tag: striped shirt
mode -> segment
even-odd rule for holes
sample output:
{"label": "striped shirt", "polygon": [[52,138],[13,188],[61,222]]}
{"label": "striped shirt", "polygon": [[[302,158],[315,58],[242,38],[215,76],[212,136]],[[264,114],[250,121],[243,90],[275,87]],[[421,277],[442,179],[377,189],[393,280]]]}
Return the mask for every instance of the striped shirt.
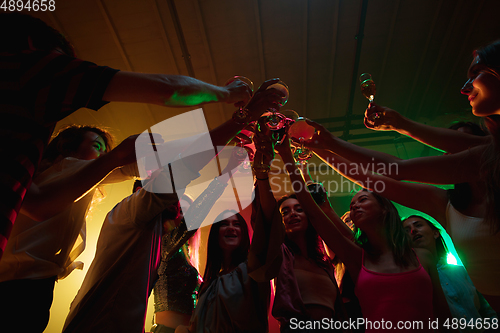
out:
{"label": "striped shirt", "polygon": [[2,121],[0,123],[0,155],[2,159],[0,166],[0,243],[0,259],[4,250],[13,225],[42,155],[57,122],[82,107],[97,110],[108,102],[101,100],[108,84],[117,71],[108,67],[102,67],[95,64],[70,57],[56,51],[28,51],[16,54],[0,53],[0,113]]}

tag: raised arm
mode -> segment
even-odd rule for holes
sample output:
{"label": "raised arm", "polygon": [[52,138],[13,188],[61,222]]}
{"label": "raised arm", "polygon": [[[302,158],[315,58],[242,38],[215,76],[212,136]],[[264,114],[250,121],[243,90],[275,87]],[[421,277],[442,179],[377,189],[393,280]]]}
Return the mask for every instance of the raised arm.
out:
{"label": "raised arm", "polygon": [[455,153],[466,150],[472,147],[480,145],[491,143],[491,136],[479,136],[461,132],[456,130],[435,127],[416,122],[405,117],[392,109],[371,103],[365,113],[364,123],[367,128],[382,131],[387,131],[391,130],[410,137],[427,145],[435,148],[444,152]]}
{"label": "raised arm", "polygon": [[131,72],[121,71],[115,74],[107,87],[103,96],[103,100],[108,101],[149,103],[164,106],[178,107],[199,105],[216,102],[237,103],[242,101],[245,105],[251,96],[251,88],[241,80],[235,80],[226,86],[222,87],[216,86],[187,76],[177,75],[146,74]]}
{"label": "raised arm", "polygon": [[[252,224],[254,232],[248,258],[248,266],[249,274],[254,281],[270,283],[268,282],[278,275],[282,261],[282,252],[281,248],[285,235],[284,226],[282,222],[282,218],[274,199],[270,202],[275,204],[271,212],[266,212],[262,204],[267,195],[265,195],[259,199],[261,204],[257,209],[257,213]],[[259,197],[263,194],[269,194],[272,196],[268,180],[266,185],[266,181],[262,180],[258,180],[257,188],[259,192]]]}
{"label": "raised arm", "polygon": [[248,259],[249,274],[256,282],[267,282],[271,279],[277,276],[281,265],[281,247],[285,233],[281,215],[277,206],[269,181],[269,174],[270,166],[274,158],[274,142],[262,132],[260,127],[256,125],[256,130],[253,139],[256,149],[252,167],[256,180],[256,189],[255,204],[256,212],[252,216],[252,225],[254,230],[254,234]]}
{"label": "raised arm", "polygon": [[452,184],[475,181],[479,180],[479,173],[482,155],[487,145],[477,146],[459,153],[443,156],[438,156],[415,158],[407,160],[402,160],[391,155],[379,152],[350,143],[340,139],[334,136],[320,124],[312,121],[308,121],[309,124],[315,127],[318,131],[311,140],[304,144],[313,149],[318,148],[328,150],[366,168],[374,167],[376,172],[381,173],[396,180],[407,180],[437,184]]}
{"label": "raised arm", "polygon": [[441,224],[446,228],[446,209],[448,202],[448,198],[447,191],[431,185],[399,181],[379,174],[373,173],[369,170],[363,168],[359,165],[352,162],[327,150],[315,149],[314,151],[322,160],[333,168],[341,175],[362,187],[378,193],[390,200],[425,213],[435,218]]}
{"label": "raised arm", "polygon": [[336,213],[332,221],[316,203],[307,189],[304,179],[301,174],[294,161],[288,142],[288,138],[286,137],[283,144],[277,147],[278,151],[282,158],[291,181],[292,187],[297,196],[299,202],[306,213],[310,222],[327,245],[340,259],[346,266],[355,281],[361,268],[361,261],[362,253],[361,248],[350,239],[351,233],[347,226],[339,218]]}
{"label": "raised arm", "polygon": [[274,148],[274,141],[264,133],[263,128],[264,125],[260,119],[258,124],[255,125],[255,133],[253,137],[253,141],[256,149],[252,166],[256,181],[256,189],[259,200],[258,201],[259,209],[267,221],[271,221],[279,208],[280,207],[276,207],[277,203],[270,185],[269,174],[275,155]]}
{"label": "raised arm", "polygon": [[314,183],[314,182],[311,177],[308,166],[308,162],[307,160],[302,162],[298,165],[299,170],[300,168],[301,173],[303,176],[306,183],[307,184],[309,184]]}
{"label": "raised arm", "polygon": [[[116,148],[94,160],[85,163],[79,168],[73,172],[68,173],[61,177],[38,184],[36,178],[27,193],[21,209],[22,213],[28,216],[35,221],[42,221],[60,213],[69,207],[75,201],[90,191],[102,180],[116,168],[135,162],[136,158],[135,149],[136,145],[151,145],[138,135],[132,135],[119,144]],[[161,136],[154,135],[156,142],[161,142]]]}

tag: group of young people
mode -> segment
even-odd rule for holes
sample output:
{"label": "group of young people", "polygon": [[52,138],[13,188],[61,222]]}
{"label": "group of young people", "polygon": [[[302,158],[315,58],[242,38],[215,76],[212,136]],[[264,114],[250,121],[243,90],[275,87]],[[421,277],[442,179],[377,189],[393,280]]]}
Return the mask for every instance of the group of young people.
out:
{"label": "group of young people", "polygon": [[[272,314],[279,322],[281,332],[353,331],[395,329],[409,332],[497,330],[500,305],[499,237],[500,187],[500,41],[476,50],[462,93],[468,96],[474,114],[485,119],[488,135],[467,134],[472,125],[463,124],[459,130],[439,129],[412,122],[395,111],[372,103],[365,113],[365,126],[377,130],[395,130],[450,153],[442,156],[404,160],[342,141],[311,120],[317,132],[305,145],[344,176],[366,188],[353,196],[348,216],[353,229],[332,209],[325,192],[296,165],[287,135],[279,145],[257,121],[266,110],[277,107],[281,92],[268,88],[279,80],[267,80],[253,95],[249,86],[238,79],[221,88],[189,77],[123,72],[76,59],[69,43],[60,34],[41,21],[22,14],[0,14],[0,25],[14,32],[0,44],[1,95],[0,110],[5,121],[1,128],[2,174],[0,181],[4,200],[1,223],[0,296],[6,307],[0,314],[2,328],[13,332],[29,318],[29,331],[42,332],[48,323],[55,282],[82,265],[76,259],[85,247],[85,216],[101,184],[137,178],[136,146],[149,146],[152,142],[136,135],[128,138],[113,149],[110,135],[99,127],[74,125],[62,130],[48,143],[56,122],[81,107],[96,109],[111,101],[155,103],[170,106],[187,106],[196,93],[197,103],[224,102],[245,105],[229,120],[209,132],[213,146],[227,146],[240,131],[251,125],[259,166],[254,168],[255,196],[251,221],[246,221],[238,211],[227,210],[220,212],[209,232],[205,270],[202,278],[192,262],[196,246],[196,229],[186,227],[186,219],[201,225],[241,161],[234,157],[198,198],[188,199],[181,190],[164,193],[175,182],[175,189],[185,188],[213,158],[213,152],[189,154],[200,143],[196,141],[175,159],[153,173],[150,178],[134,185],[134,191],[107,214],[99,237],[95,258],[71,306],[63,332],[143,332],[148,296],[155,287],[155,332],[267,332],[270,301],[274,293]],[[440,232],[429,220],[417,215],[402,220],[391,200],[431,215],[449,233],[466,268],[445,264]],[[294,192],[276,201],[270,185],[269,170],[277,151],[285,164]],[[397,174],[377,174],[366,171],[359,173],[337,167],[373,163],[398,164]],[[455,189],[448,192],[424,183],[455,184]],[[383,180],[383,190],[366,186]],[[161,145],[162,139],[155,135],[154,141]],[[254,232],[250,241],[249,226]]]}

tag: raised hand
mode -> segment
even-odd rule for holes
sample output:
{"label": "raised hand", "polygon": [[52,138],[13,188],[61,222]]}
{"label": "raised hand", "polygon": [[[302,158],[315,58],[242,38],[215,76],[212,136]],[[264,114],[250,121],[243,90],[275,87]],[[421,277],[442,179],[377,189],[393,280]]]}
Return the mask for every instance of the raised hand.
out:
{"label": "raised hand", "polygon": [[246,107],[248,109],[250,120],[251,121],[257,120],[265,111],[271,108],[279,109],[280,105],[279,102],[282,97],[284,97],[283,93],[273,88],[267,89],[269,86],[278,82],[279,82],[279,78],[275,78],[273,79],[267,80],[261,85],[252,98]]}
{"label": "raised hand", "polygon": [[252,89],[248,84],[241,80],[235,80],[223,87],[227,92],[227,97],[223,100],[227,103],[233,103],[237,107],[241,107],[247,104],[250,99],[251,99],[252,95]]}
{"label": "raised hand", "polygon": [[370,103],[368,107],[365,112],[364,123],[366,127],[371,129],[383,131],[397,130],[402,116],[396,111],[386,107],[380,106],[374,103]]}
{"label": "raised hand", "polygon": [[328,141],[332,136],[332,134],[322,125],[316,122],[307,119],[306,122],[310,125],[316,128],[316,132],[310,140],[304,142],[304,145],[309,148],[313,148],[326,149],[328,148]]}

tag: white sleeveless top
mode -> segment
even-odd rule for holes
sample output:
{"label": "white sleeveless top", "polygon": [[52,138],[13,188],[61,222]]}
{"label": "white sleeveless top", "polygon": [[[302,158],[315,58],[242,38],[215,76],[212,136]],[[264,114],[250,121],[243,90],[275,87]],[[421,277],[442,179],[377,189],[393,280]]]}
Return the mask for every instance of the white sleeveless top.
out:
{"label": "white sleeveless top", "polygon": [[496,234],[491,233],[489,224],[485,223],[483,218],[472,217],[464,215],[455,209],[452,204],[448,202],[446,213],[447,230],[454,243],[458,253],[465,266],[470,277],[478,291],[486,295],[491,295],[500,296],[500,232]]}

